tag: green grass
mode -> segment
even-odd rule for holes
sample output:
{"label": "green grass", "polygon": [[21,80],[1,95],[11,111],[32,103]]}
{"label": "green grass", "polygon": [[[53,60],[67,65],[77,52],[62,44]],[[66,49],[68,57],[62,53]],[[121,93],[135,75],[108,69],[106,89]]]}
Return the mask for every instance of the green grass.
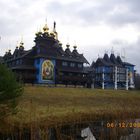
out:
{"label": "green grass", "polygon": [[29,87],[24,87],[24,94],[19,98],[18,113],[9,117],[6,119],[8,123],[21,125],[35,123],[37,124],[47,122],[45,123],[49,125],[57,123],[62,123],[86,118],[87,120],[90,119],[107,119],[114,118],[112,119],[121,118],[140,118],[140,91],[110,90],[93,89],[77,88],[53,88],[45,87],[27,86]]}

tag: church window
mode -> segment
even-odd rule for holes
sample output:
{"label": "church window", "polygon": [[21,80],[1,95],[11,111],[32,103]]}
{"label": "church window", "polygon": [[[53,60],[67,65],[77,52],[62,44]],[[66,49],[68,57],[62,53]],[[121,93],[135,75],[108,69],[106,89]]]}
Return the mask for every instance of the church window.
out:
{"label": "church window", "polygon": [[70,63],[71,68],[72,67],[75,67],[75,63]]}
{"label": "church window", "polygon": [[82,68],[82,64],[78,64],[78,68]]}
{"label": "church window", "polygon": [[22,59],[20,59],[19,62],[20,66],[22,63]]}
{"label": "church window", "polygon": [[41,53],[40,52],[40,48],[37,48],[37,54]]}
{"label": "church window", "polygon": [[64,66],[67,66],[68,64],[68,63],[64,61],[65,62],[62,62],[63,67]]}
{"label": "church window", "polygon": [[20,64],[19,63],[19,60],[16,60],[16,65]]}

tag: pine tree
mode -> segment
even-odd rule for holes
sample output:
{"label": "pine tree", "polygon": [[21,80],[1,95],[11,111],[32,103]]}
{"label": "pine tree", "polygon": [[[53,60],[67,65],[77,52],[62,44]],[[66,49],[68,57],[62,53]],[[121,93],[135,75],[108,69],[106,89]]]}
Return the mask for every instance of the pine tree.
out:
{"label": "pine tree", "polygon": [[16,80],[16,78],[13,72],[6,67],[5,65],[1,64],[0,65],[0,118],[4,116],[9,114],[14,113],[17,105],[16,99],[21,95],[22,95],[23,89],[21,85],[22,84],[19,84]]}

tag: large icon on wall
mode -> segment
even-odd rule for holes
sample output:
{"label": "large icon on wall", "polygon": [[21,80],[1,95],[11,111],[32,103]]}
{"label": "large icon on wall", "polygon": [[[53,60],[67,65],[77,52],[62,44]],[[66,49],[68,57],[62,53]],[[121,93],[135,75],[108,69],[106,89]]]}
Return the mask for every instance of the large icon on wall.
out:
{"label": "large icon on wall", "polygon": [[41,76],[43,81],[47,81],[50,80],[50,81],[54,80],[54,65],[52,61],[50,60],[44,60],[42,64],[42,72]]}
{"label": "large icon on wall", "polygon": [[130,88],[134,88],[134,82],[132,70],[131,72],[129,69],[128,74],[129,86]]}

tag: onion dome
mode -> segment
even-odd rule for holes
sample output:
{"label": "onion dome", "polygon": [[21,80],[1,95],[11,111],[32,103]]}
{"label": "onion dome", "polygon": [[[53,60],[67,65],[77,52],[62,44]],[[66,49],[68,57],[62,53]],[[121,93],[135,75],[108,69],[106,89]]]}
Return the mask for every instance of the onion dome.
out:
{"label": "onion dome", "polygon": [[67,43],[66,45],[67,49],[66,47],[65,51],[69,56],[71,56],[71,52],[69,47],[70,47],[69,43]]}
{"label": "onion dome", "polygon": [[68,42],[66,45],[66,46],[69,50],[70,45]]}
{"label": "onion dome", "polygon": [[77,51],[77,46],[75,45],[72,47],[74,48],[72,52],[74,56],[77,56],[78,58],[79,54]]}
{"label": "onion dome", "polygon": [[36,35],[37,36],[41,36],[42,34],[41,30],[35,33]]}
{"label": "onion dome", "polygon": [[49,31],[49,29],[47,24],[47,22],[43,28],[44,33],[48,33]]}
{"label": "onion dome", "polygon": [[11,50],[9,48],[8,54],[12,55],[11,54]]}
{"label": "onion dome", "polygon": [[75,44],[73,47],[75,51],[77,47],[77,46]]}
{"label": "onion dome", "polygon": [[19,49],[22,50],[24,50],[24,43],[21,41],[19,45]]}
{"label": "onion dome", "polygon": [[35,34],[37,37],[39,35],[37,31]]}
{"label": "onion dome", "polygon": [[61,46],[62,48],[62,43],[60,42],[59,41],[59,46]]}
{"label": "onion dome", "polygon": [[18,45],[17,43],[16,49],[18,49]]}
{"label": "onion dome", "polygon": [[55,38],[55,33],[52,31],[50,34],[51,37]]}
{"label": "onion dome", "polygon": [[20,45],[22,48],[24,44],[21,40]]}

